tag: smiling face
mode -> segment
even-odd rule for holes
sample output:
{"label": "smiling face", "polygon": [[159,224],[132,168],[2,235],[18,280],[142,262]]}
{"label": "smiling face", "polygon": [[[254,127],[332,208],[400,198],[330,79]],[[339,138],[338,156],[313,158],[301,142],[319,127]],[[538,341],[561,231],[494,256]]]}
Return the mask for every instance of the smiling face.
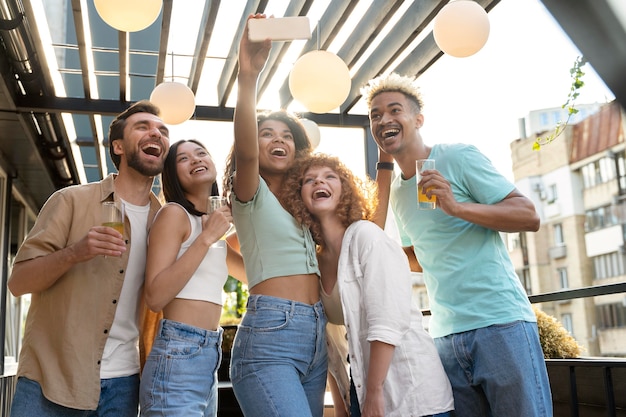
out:
{"label": "smiling face", "polygon": [[183,190],[187,192],[195,186],[201,186],[209,190],[212,183],[215,182],[217,174],[214,163],[208,151],[203,147],[193,142],[184,142],[179,145],[176,150],[176,174]]}
{"label": "smiling face", "polygon": [[393,155],[399,153],[404,149],[412,142],[419,139],[419,129],[423,124],[423,116],[419,111],[417,105],[407,98],[403,93],[397,92],[382,92],[374,97],[371,102],[370,112],[369,116],[371,129],[374,139],[379,147],[385,152]]}
{"label": "smiling face", "polygon": [[265,171],[284,172],[291,166],[295,158],[296,149],[292,132],[286,123],[277,120],[267,119],[262,122],[259,126],[259,162],[261,170]]}
{"label": "smiling face", "polygon": [[162,172],[163,166],[169,147],[169,130],[158,116],[150,113],[139,112],[131,115],[126,120],[126,124],[124,128],[124,139],[115,139],[111,145],[115,147],[115,153],[122,156],[122,162],[125,158],[127,167],[135,170],[143,175],[150,176],[155,176]]}
{"label": "smiling face", "polygon": [[311,166],[304,174],[302,181],[301,191],[301,195],[304,205],[309,212],[316,217],[320,218],[326,213],[334,213],[340,202],[342,191],[342,184],[339,175],[333,169],[323,166]]}

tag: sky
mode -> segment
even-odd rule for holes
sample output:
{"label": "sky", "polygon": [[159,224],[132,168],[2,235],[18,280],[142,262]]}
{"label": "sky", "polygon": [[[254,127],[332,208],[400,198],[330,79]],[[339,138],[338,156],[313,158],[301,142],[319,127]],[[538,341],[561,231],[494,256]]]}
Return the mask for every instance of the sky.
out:
{"label": "sky", "polygon": [[[474,144],[488,157],[502,174],[513,181],[509,143],[519,138],[519,119],[527,116],[530,111],[561,106],[567,99],[571,83],[569,71],[580,53],[564,33],[539,0],[502,0],[488,15],[490,22],[490,34],[486,45],[475,55],[465,58],[456,58],[444,54],[433,66],[417,79],[425,102],[423,113],[426,120],[421,132],[426,144],[460,142]],[[204,140],[213,156],[219,173],[223,172],[224,161],[232,143],[232,124],[212,122],[208,136],[206,122],[192,121],[170,127],[172,139],[194,137]],[[357,175],[365,175],[365,155],[362,149],[363,133],[361,129],[342,130],[341,135],[333,128],[321,127],[321,141],[317,151],[338,155]],[[588,63],[583,69],[585,86],[579,90],[580,94],[577,103],[606,103],[615,98]]]}
{"label": "sky", "polygon": [[[502,0],[488,15],[490,19],[490,36],[484,48],[472,57],[456,58],[446,55],[441,58],[418,79],[425,103],[424,110],[425,123],[421,133],[427,144],[456,142],[473,143],[490,158],[498,170],[513,181],[510,151],[510,143],[520,137],[519,119],[527,116],[530,111],[561,106],[566,102],[571,84],[569,71],[578,56],[582,55],[561,29],[539,0]],[[614,96],[599,78],[589,63],[583,67],[585,85],[581,88],[577,103],[603,103],[614,100]]]}

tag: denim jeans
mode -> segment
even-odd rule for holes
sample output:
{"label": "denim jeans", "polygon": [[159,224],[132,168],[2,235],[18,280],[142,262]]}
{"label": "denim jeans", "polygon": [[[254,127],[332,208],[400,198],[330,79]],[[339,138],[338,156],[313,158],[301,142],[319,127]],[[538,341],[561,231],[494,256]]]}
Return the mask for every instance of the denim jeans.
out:
{"label": "denim jeans", "polygon": [[217,372],[221,359],[221,345],[223,329],[212,331],[199,328],[186,324],[165,319],[160,322],[156,338],[143,370],[140,388],[140,400],[141,416],[215,416],[217,412]]}
{"label": "denim jeans", "polygon": [[138,417],[138,402],[139,374],[131,376],[101,380],[101,393],[97,410],[81,410],[65,407],[50,401],[44,397],[39,382],[23,377],[19,377],[17,382],[11,410],[10,417],[30,417],[35,416],[58,417]]}
{"label": "denim jeans", "polygon": [[244,415],[251,417],[268,417],[272,416],[293,417],[321,417],[323,413],[323,406],[327,372],[327,350],[325,333],[326,319],[321,302],[311,305],[274,297],[255,295],[250,295],[247,304],[247,309],[234,341],[231,363],[231,378],[233,389]]}
{"label": "denim jeans", "polygon": [[455,404],[455,416],[460,417],[506,416],[511,417],[552,417],[552,398],[546,368],[536,323],[521,321],[517,321],[508,324],[496,325],[434,339],[444,367],[452,385]]}

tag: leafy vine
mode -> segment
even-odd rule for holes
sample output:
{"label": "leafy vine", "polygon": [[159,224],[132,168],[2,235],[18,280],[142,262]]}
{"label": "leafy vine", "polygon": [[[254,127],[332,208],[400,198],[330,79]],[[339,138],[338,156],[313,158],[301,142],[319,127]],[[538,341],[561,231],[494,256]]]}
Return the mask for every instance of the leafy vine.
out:
{"label": "leafy vine", "polygon": [[575,107],[575,102],[579,95],[579,89],[585,85],[581,78],[586,74],[582,71],[582,67],[587,63],[582,56],[578,56],[575,61],[574,65],[570,70],[571,82],[570,90],[565,103],[561,106],[563,109],[567,108],[567,118],[565,122],[561,121],[558,122],[553,132],[547,136],[537,138],[533,144],[533,150],[540,150],[542,146],[550,143],[560,136],[569,122],[572,116],[579,112]]}

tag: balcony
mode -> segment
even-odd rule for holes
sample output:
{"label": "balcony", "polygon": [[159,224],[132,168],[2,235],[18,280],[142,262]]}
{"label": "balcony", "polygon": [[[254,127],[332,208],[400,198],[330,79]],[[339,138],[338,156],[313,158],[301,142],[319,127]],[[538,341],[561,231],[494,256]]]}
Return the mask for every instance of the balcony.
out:
{"label": "balcony", "polygon": [[549,250],[549,257],[552,259],[558,259],[563,258],[567,256],[567,246],[564,244],[561,245],[552,247]]}
{"label": "balcony", "polygon": [[[626,358],[588,358],[583,357],[575,359],[546,359],[546,363],[552,391],[555,417],[626,417]],[[533,303],[568,301],[573,299],[613,294],[626,293],[626,282],[548,293],[529,296],[529,300]],[[229,351],[225,349],[223,363],[218,372],[219,386],[219,417],[237,417],[242,416],[232,391],[228,375]],[[16,380],[16,363],[2,363],[0,382],[0,417],[8,417]],[[231,332],[237,329],[231,326]]]}

